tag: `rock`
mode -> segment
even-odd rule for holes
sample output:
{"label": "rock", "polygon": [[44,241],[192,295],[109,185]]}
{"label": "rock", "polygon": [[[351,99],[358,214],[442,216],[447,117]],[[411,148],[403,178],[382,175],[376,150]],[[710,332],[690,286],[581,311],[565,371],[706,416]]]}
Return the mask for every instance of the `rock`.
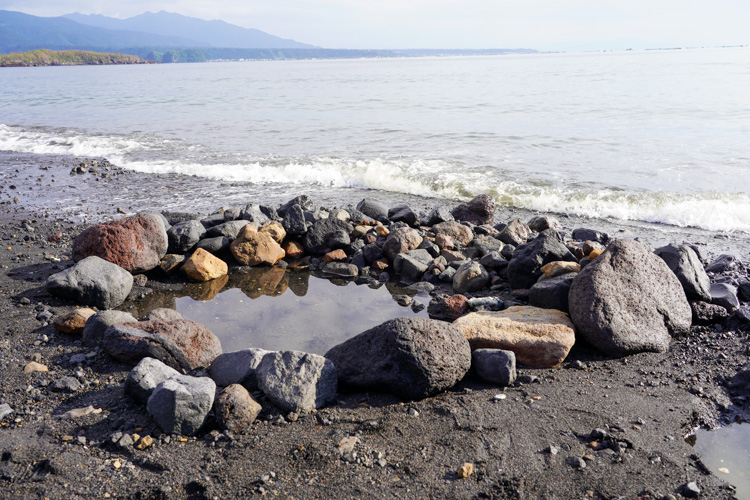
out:
{"label": "rock", "polygon": [[353,226],[339,219],[332,219],[321,219],[313,223],[303,238],[303,244],[306,251],[315,255],[321,255],[332,249],[343,248],[352,243],[349,236],[353,231]]}
{"label": "rock", "polygon": [[728,312],[732,312],[740,307],[740,303],[737,296],[737,288],[732,285],[724,283],[715,283],[710,285],[710,290],[711,303],[725,308]]}
{"label": "rock", "polygon": [[234,432],[240,432],[249,428],[258,416],[262,409],[261,405],[254,400],[247,390],[241,385],[237,384],[233,384],[222,390],[217,399],[214,406],[216,418],[217,422],[222,429]]}
{"label": "rock", "polygon": [[406,227],[402,227],[390,232],[382,248],[384,254],[390,261],[394,261],[398,254],[408,252],[417,249],[422,242],[424,240],[417,230]]}
{"label": "rock", "polygon": [[327,253],[323,256],[323,260],[325,263],[336,262],[342,262],[347,260],[348,258],[345,252],[341,249],[337,249]]}
{"label": "rock", "polygon": [[196,434],[204,424],[207,416],[213,405],[216,387],[213,381],[206,377],[192,377],[185,375],[175,375],[155,387],[147,403],[147,411],[166,434],[179,434],[189,436]]}
{"label": "rock", "polygon": [[285,242],[282,248],[285,252],[286,256],[291,259],[296,259],[300,258],[304,256],[304,250],[303,246],[299,243],[295,241],[290,240]]}
{"label": "rock", "polygon": [[278,214],[284,217],[288,212],[291,209],[295,206],[299,206],[303,210],[312,212],[316,208],[312,200],[306,195],[301,195],[294,198],[286,203],[277,210]]}
{"label": "rock", "polygon": [[[231,240],[236,239],[239,233],[244,226],[250,223],[248,220],[229,220],[228,221],[210,228],[206,231],[205,236],[206,238],[225,237]],[[225,215],[225,221],[226,219],[226,213]]]}
{"label": "rock", "polygon": [[600,243],[604,245],[608,244],[610,237],[605,233],[590,229],[583,228],[573,229],[572,238],[576,240],[583,241],[588,241],[586,240],[594,241]]}
{"label": "rock", "polygon": [[208,229],[224,223],[225,217],[223,213],[218,212],[202,218],[199,221],[204,228],[204,229]]}
{"label": "rock", "polygon": [[95,347],[99,345],[104,336],[105,332],[109,326],[116,324],[131,323],[137,322],[137,319],[129,313],[121,311],[112,310],[110,311],[101,311],[91,316],[87,321],[82,334],[82,340],[84,344],[90,347]]}
{"label": "rock", "polygon": [[235,384],[241,384],[248,390],[253,391],[258,389],[256,370],[264,356],[270,353],[271,351],[255,348],[245,350],[221,354],[212,361],[208,371],[210,377],[215,381],[218,386],[225,387]]}
{"label": "rock", "polygon": [[508,261],[498,252],[494,251],[489,253],[488,253],[481,258],[479,262],[486,269],[502,269],[508,266]]}
{"label": "rock", "polygon": [[619,356],[646,351],[664,352],[668,349],[671,336],[683,336],[689,331],[692,314],[680,282],[664,261],[643,245],[633,240],[615,240],[598,258],[583,269],[573,281],[569,295],[569,305],[571,317],[579,335],[597,349],[611,356]]}
{"label": "rock", "polygon": [[334,218],[341,220],[345,222],[349,222],[351,218],[350,213],[344,209],[336,208],[330,211],[329,217]]}
{"label": "rock", "polygon": [[221,352],[220,340],[203,325],[187,320],[178,320],[169,322],[154,320],[110,326],[106,331],[101,345],[106,352],[119,361],[130,364],[135,364],[145,357],[152,357],[176,369],[191,370],[200,367],[207,367]]}
{"label": "rock", "polygon": [[282,221],[282,225],[288,235],[292,237],[298,237],[304,235],[307,230],[307,225],[304,212],[302,207],[298,205],[293,205],[286,210]]}
{"label": "rock", "polygon": [[49,386],[49,390],[53,392],[69,393],[73,393],[78,391],[82,389],[82,385],[75,377],[69,376],[64,377],[53,381]]}
{"label": "rock", "polygon": [[738,259],[734,255],[722,254],[706,267],[704,271],[709,272],[716,274],[723,274],[727,272],[731,271],[737,268],[740,264]]}
{"label": "rock", "polygon": [[1,420],[10,415],[14,413],[13,409],[11,408],[9,404],[5,403],[1,404],[0,405],[0,420]]}
{"label": "rock", "polygon": [[469,222],[475,225],[493,224],[495,209],[495,201],[490,195],[483,194],[476,197],[469,202],[457,206],[450,212],[456,220]]}
{"label": "rock", "polygon": [[158,385],[171,377],[180,375],[180,372],[156,359],[148,357],[144,357],[129,373],[124,384],[124,392],[138,402],[146,404],[153,391]]}
{"label": "rock", "polygon": [[514,219],[499,233],[498,237],[501,242],[517,246],[525,243],[530,233],[530,229],[518,219]]}
{"label": "rock", "polygon": [[575,273],[580,272],[581,267],[577,262],[561,261],[555,261],[546,264],[540,268],[541,271],[544,277],[551,278],[569,273]]}
{"label": "rock", "polygon": [[454,218],[447,207],[443,206],[438,206],[431,211],[427,217],[425,223],[428,226],[433,226],[440,223],[444,222],[453,221]]}
{"label": "rock", "polygon": [[332,262],[327,264],[326,264],[321,268],[321,272],[329,278],[342,278],[347,279],[359,277],[359,268],[354,264],[338,262]]}
{"label": "rock", "polygon": [[727,309],[720,305],[707,303],[702,301],[695,301],[690,303],[692,313],[693,323],[706,325],[724,321],[729,315]]}
{"label": "rock", "polygon": [[369,264],[383,257],[383,251],[377,244],[373,243],[364,246],[362,250],[365,261]]}
{"label": "rock", "polygon": [[47,372],[49,371],[47,366],[43,364],[31,361],[24,367],[23,372],[26,373],[30,373]]}
{"label": "rock", "polygon": [[457,475],[459,479],[463,479],[467,478],[473,474],[474,470],[474,464],[467,462],[458,468]]}
{"label": "rock", "polygon": [[168,248],[169,253],[182,254],[190,252],[199,241],[206,236],[206,230],[203,224],[196,220],[191,220],[173,225],[167,233],[169,243]]}
{"label": "rock", "polygon": [[187,258],[185,255],[173,254],[167,254],[161,259],[159,266],[162,271],[167,275],[171,275],[177,272],[180,268]]}
{"label": "rock", "polygon": [[285,257],[285,252],[277,242],[267,233],[254,232],[249,224],[241,230],[239,236],[230,245],[230,251],[235,259],[242,265],[250,266],[265,265],[274,265]]}
{"label": "rock", "polygon": [[259,233],[265,233],[269,235],[280,245],[281,245],[286,237],[286,231],[280,222],[276,221],[272,221],[260,228]]}
{"label": "rock", "polygon": [[681,284],[689,300],[710,301],[711,299],[710,289],[711,285],[708,277],[699,258],[693,249],[689,245],[683,245],[676,246],[671,244],[655,250],[655,254],[662,258],[670,269],[674,272]]}
{"label": "rock", "polygon": [[505,306],[504,301],[498,297],[483,297],[479,298],[472,298],[468,299],[468,303],[470,307],[474,310],[484,310],[497,311],[502,310]]}
{"label": "rock", "polygon": [[49,276],[45,287],[49,293],[63,299],[72,300],[78,303],[95,306],[101,309],[111,309],[123,303],[132,289],[133,277],[128,271],[112,263],[95,256],[91,256],[78,261],[74,266],[58,273]]}
{"label": "rock", "polygon": [[168,244],[166,230],[161,218],[155,215],[141,214],[135,216],[95,225],[81,232],[73,243],[73,260],[77,262],[91,256],[97,256],[135,274],[155,268],[166,253]]}
{"label": "rock", "polygon": [[458,293],[464,293],[478,291],[488,286],[490,280],[489,275],[483,266],[476,261],[469,261],[458,268],[453,278],[453,290]]}
{"label": "rock", "polygon": [[518,246],[515,250],[507,268],[508,280],[513,289],[528,289],[535,283],[542,274],[541,267],[548,263],[556,261],[565,261],[576,262],[575,256],[568,249],[559,233],[550,229],[542,232],[533,240],[526,244]]}
{"label": "rock", "polygon": [[387,217],[388,213],[388,207],[384,204],[378,200],[370,198],[366,198],[357,204],[356,208],[367,216],[372,218],[376,220],[381,217]]}
{"label": "rock", "polygon": [[496,312],[478,312],[470,313],[456,320],[453,324],[468,340],[472,350],[484,348],[509,350],[514,352],[518,363],[539,368],[554,368],[562,363],[575,342],[575,330],[567,314],[551,309],[543,309],[530,306],[514,306],[505,310]]}
{"label": "rock", "polygon": [[536,216],[529,220],[527,224],[528,228],[532,231],[539,233],[548,229],[559,230],[561,229],[561,225],[557,219],[553,217],[545,215]]}
{"label": "rock", "polygon": [[502,386],[508,386],[514,383],[517,375],[516,368],[516,357],[513,351],[498,349],[490,349],[483,348],[472,351],[472,366],[480,379],[495,384]]}
{"label": "rock", "polygon": [[455,221],[449,221],[433,225],[431,228],[436,235],[436,244],[437,242],[437,237],[441,235],[450,237],[454,242],[461,246],[467,246],[474,238],[474,234],[470,228]]}
{"label": "rock", "polygon": [[257,369],[258,386],[276,406],[286,411],[309,411],[322,407],[335,400],[337,388],[337,370],[332,362],[319,355],[295,351],[279,351],[263,357]]}
{"label": "rock", "polygon": [[185,319],[180,313],[173,309],[165,308],[158,308],[152,310],[145,315],[140,321],[150,321],[159,320],[167,322]]}
{"label": "rock", "polygon": [[467,313],[469,310],[468,300],[466,296],[459,294],[449,296],[444,294],[440,294],[433,298],[428,305],[428,313],[431,318],[440,320],[453,321]]}
{"label": "rock", "polygon": [[341,384],[359,388],[390,392],[407,399],[421,399],[451,387],[464,377],[471,364],[471,355],[468,343],[458,330],[450,324],[440,321],[421,318],[397,318],[370,329],[330,349],[325,356],[336,366]]}
{"label": "rock", "polygon": [[485,256],[490,253],[494,252],[498,254],[503,246],[502,242],[492,237],[486,236],[477,236],[472,242],[473,247],[479,250],[481,256]]}
{"label": "rock", "polygon": [[689,498],[696,498],[700,497],[701,493],[700,489],[695,481],[691,481],[681,486],[681,492],[684,497]]}
{"label": "rock", "polygon": [[413,281],[418,281],[428,269],[433,260],[432,256],[427,250],[421,249],[416,249],[403,253],[399,253],[394,260],[394,269],[396,273],[403,277]]}
{"label": "rock", "polygon": [[581,457],[575,456],[568,456],[566,459],[566,464],[573,468],[578,470],[586,468],[586,462]]}
{"label": "rock", "polygon": [[182,267],[180,271],[192,280],[202,282],[211,280],[228,274],[228,267],[225,262],[207,251],[199,248],[187,260]]}
{"label": "rock", "polygon": [[240,217],[241,219],[256,223],[260,226],[262,226],[270,221],[271,219],[264,211],[261,205],[251,203],[247,205],[241,210]]}
{"label": "rock", "polygon": [[[200,240],[195,246],[195,250],[202,249],[211,253],[216,254],[228,250],[232,240],[230,238],[223,236],[218,236],[220,237],[207,238]],[[164,259],[161,260],[164,262]]]}
{"label": "rock", "polygon": [[412,227],[418,227],[420,224],[420,216],[406,204],[398,204],[389,209],[387,213],[387,218],[394,222],[404,222]]}
{"label": "rock", "polygon": [[735,397],[750,397],[750,369],[747,368],[736,373],[728,383],[728,387],[731,394]]}
{"label": "rock", "polygon": [[78,308],[67,314],[58,316],[54,320],[53,325],[56,330],[69,334],[82,335],[87,319],[96,313],[94,310],[89,308]]}
{"label": "rock", "polygon": [[538,281],[529,289],[529,305],[536,307],[548,309],[556,309],[567,313],[569,312],[568,299],[569,290],[576,275],[575,273],[568,273],[552,278]]}

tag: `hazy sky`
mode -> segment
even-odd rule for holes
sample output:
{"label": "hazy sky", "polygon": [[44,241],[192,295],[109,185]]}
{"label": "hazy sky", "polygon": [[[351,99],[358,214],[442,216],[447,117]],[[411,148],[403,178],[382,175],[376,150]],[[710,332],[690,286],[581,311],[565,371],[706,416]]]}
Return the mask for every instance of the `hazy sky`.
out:
{"label": "hazy sky", "polygon": [[750,40],[750,1],[742,0],[395,0],[166,0],[0,0],[0,9],[15,10],[41,16],[55,16],[77,11],[124,18],[146,12],[163,10],[206,19],[220,19],[245,27],[257,28],[275,35],[329,48],[530,48],[549,50],[574,50],[748,44]]}

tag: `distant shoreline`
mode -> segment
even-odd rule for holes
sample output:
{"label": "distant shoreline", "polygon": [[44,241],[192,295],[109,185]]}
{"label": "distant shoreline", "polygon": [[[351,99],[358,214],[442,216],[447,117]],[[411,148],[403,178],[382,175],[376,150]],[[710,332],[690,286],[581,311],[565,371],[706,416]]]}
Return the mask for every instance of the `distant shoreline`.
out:
{"label": "distant shoreline", "polygon": [[73,50],[57,51],[45,49],[39,49],[26,52],[0,55],[0,67],[28,67],[51,66],[109,65],[138,64],[156,64],[156,62],[143,59],[134,55]]}

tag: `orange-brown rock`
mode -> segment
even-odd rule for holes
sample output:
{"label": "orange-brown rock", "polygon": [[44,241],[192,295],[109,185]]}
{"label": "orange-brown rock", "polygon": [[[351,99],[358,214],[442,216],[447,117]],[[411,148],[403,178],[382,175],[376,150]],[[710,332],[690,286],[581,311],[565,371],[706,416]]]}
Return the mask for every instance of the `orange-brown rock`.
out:
{"label": "orange-brown rock", "polygon": [[272,265],[285,257],[285,252],[272,236],[267,233],[244,230],[249,226],[245,226],[237,238],[230,245],[230,251],[239,264],[253,266],[264,264]]}
{"label": "orange-brown rock", "polygon": [[81,335],[85,326],[85,324],[89,317],[96,313],[94,310],[89,308],[79,308],[67,314],[58,316],[54,319],[53,324],[54,328],[64,333],[71,334]]}
{"label": "orange-brown rock", "polygon": [[385,226],[381,225],[377,225],[376,227],[375,225],[375,231],[377,235],[377,236],[386,237],[390,234],[390,231]]}
{"label": "orange-brown rock", "polygon": [[228,274],[228,266],[224,261],[204,249],[198,248],[188,259],[181,268],[181,272],[194,281],[208,281]]}
{"label": "orange-brown rock", "polygon": [[323,259],[325,263],[336,262],[341,262],[346,261],[348,257],[344,251],[340,249],[336,249],[324,255]]}
{"label": "orange-brown rock", "polygon": [[286,236],[286,232],[284,228],[280,222],[276,221],[272,221],[260,228],[259,232],[269,234],[278,244],[282,243]]}
{"label": "orange-brown rock", "polygon": [[564,274],[574,272],[576,273],[580,271],[580,266],[577,262],[563,261],[553,261],[541,267],[541,271],[546,278],[550,278]]}
{"label": "orange-brown rock", "polygon": [[387,269],[389,266],[388,260],[384,259],[379,259],[377,260],[372,262],[370,267],[379,271],[383,271]]}
{"label": "orange-brown rock", "polygon": [[432,226],[432,231],[435,233],[436,237],[442,234],[451,237],[456,244],[460,246],[466,246],[473,240],[474,236],[472,230],[468,227],[456,221],[447,221]]}
{"label": "orange-brown rock", "polygon": [[286,242],[283,246],[283,250],[284,250],[287,257],[294,259],[301,258],[304,254],[304,249],[302,245],[295,241],[291,240]]}
{"label": "orange-brown rock", "polygon": [[603,253],[603,250],[599,249],[595,249],[591,251],[588,256],[591,261],[592,259],[592,261],[598,257]]}

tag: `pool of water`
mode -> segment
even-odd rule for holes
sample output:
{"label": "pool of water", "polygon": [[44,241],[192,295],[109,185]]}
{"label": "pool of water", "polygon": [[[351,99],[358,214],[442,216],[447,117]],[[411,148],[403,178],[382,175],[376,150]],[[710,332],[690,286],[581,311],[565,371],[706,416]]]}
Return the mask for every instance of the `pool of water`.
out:
{"label": "pool of water", "polygon": [[700,454],[703,462],[714,474],[736,487],[736,497],[742,499],[750,499],[750,424],[735,424],[712,430],[699,429],[690,438],[696,451]]}
{"label": "pool of water", "polygon": [[[411,294],[394,283],[380,283],[358,284],[351,281],[323,279],[308,272],[293,272],[276,267],[272,268],[253,268],[245,273],[236,273],[202,284],[188,284],[171,291],[155,291],[137,303],[126,305],[136,317],[141,317],[149,311],[159,307],[174,308],[187,319],[203,324],[219,337],[224,353],[255,347],[271,350],[298,350],[320,354],[351,337],[383,322],[398,317],[428,317],[425,309],[415,313],[410,305],[400,305],[396,298]],[[427,305],[430,297],[425,294],[412,299]]]}

